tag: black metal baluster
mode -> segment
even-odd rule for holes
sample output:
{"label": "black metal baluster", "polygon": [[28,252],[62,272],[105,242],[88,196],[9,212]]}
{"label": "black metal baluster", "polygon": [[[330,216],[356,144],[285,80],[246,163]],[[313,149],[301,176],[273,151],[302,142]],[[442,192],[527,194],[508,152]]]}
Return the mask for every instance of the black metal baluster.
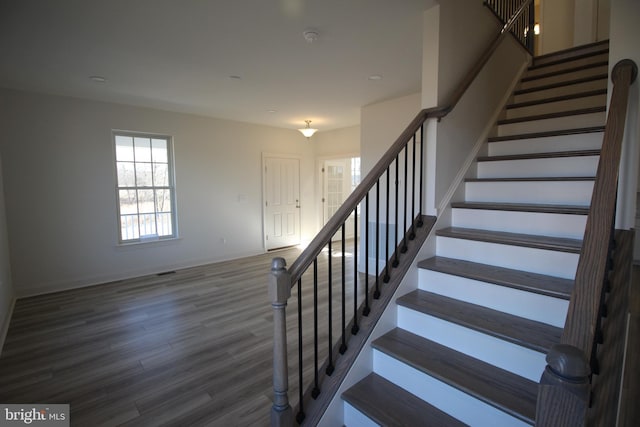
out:
{"label": "black metal baluster", "polygon": [[345,252],[346,248],[345,241],[345,223],[343,223],[341,229],[341,236],[342,240],[341,247],[342,252],[341,261],[341,279],[342,283],[341,292],[341,303],[342,325],[342,341],[340,349],[340,353],[343,354],[347,351],[346,340],[346,279],[345,270],[346,266],[345,257]]}
{"label": "black metal baluster", "polygon": [[368,316],[370,312],[369,299],[369,255],[368,257],[369,249],[369,192],[367,192],[365,199],[365,248],[364,252],[365,262],[365,307],[363,311],[363,316]]}
{"label": "black metal baluster", "polygon": [[415,237],[415,219],[416,215],[415,206],[415,180],[416,158],[416,136],[414,133],[413,138],[412,163],[412,194],[411,207],[412,205],[411,212],[411,231],[409,237],[410,240],[413,240]]}
{"label": "black metal baluster", "polygon": [[420,167],[419,174],[419,196],[418,217],[417,226],[420,227],[424,226],[423,219],[422,211],[423,199],[423,165],[424,153],[423,149],[425,140],[424,135],[424,123],[420,129],[420,156],[419,163]]}
{"label": "black metal baluster", "polygon": [[318,373],[319,369],[318,364],[318,268],[317,257],[315,257],[313,265],[314,289],[314,295],[313,299],[314,303],[314,387],[312,391],[312,396],[315,400],[320,393]]}
{"label": "black metal baluster", "polygon": [[299,410],[296,416],[296,420],[300,425],[305,418],[303,403],[303,352],[302,319],[302,279],[300,278],[297,283],[298,291],[297,301],[298,303],[298,345],[299,349],[298,353],[299,395]]}
{"label": "black metal baluster", "polygon": [[332,348],[332,242],[330,237],[328,244],[328,346],[329,356],[328,364],[326,369],[326,373],[329,377],[334,371]]}
{"label": "black metal baluster", "polygon": [[389,209],[390,187],[390,167],[387,167],[386,174],[386,195],[385,206],[386,204],[385,213],[385,272],[383,280],[385,284],[390,281],[389,264],[390,259],[389,256],[389,245],[390,241],[389,222]]}
{"label": "black metal baluster", "polygon": [[376,249],[375,252],[375,284],[374,299],[378,299],[380,297],[379,282],[379,226],[380,222],[379,201],[379,194],[380,182],[378,178],[376,185],[376,219],[375,242]]}
{"label": "black metal baluster", "polygon": [[529,28],[530,28],[529,34],[530,36],[527,41],[527,48],[533,56],[535,48],[534,42],[535,44],[535,2],[531,2],[527,13],[528,15]]}
{"label": "black metal baluster", "polygon": [[354,303],[354,310],[353,325],[351,331],[352,335],[356,335],[359,331],[358,320],[358,257],[358,205],[356,205],[356,209],[354,211],[354,253],[353,257],[354,261],[353,265],[354,275],[354,297],[353,295]]}
{"label": "black metal baluster", "polygon": [[394,250],[395,256],[392,265],[395,269],[399,265],[398,252],[399,245],[398,236],[398,222],[399,214],[398,216],[399,192],[399,153],[395,160],[395,223],[394,230],[395,234],[394,243]]}
{"label": "black metal baluster", "polygon": [[408,180],[408,155],[409,157],[408,148],[408,143],[404,149],[405,153],[404,160],[404,193],[403,226],[403,242],[401,250],[402,253],[406,253],[408,249],[407,244],[407,202]]}

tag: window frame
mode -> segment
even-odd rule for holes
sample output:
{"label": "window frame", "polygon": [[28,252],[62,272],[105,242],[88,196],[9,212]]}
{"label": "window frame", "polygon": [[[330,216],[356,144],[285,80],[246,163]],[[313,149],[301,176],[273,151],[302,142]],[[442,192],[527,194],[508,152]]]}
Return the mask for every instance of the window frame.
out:
{"label": "window frame", "polygon": [[[175,167],[174,144],[172,135],[145,132],[141,132],[121,130],[112,130],[112,141],[115,188],[116,208],[116,217],[118,244],[122,246],[164,241],[178,239],[177,203],[175,179]],[[134,186],[120,186],[118,172],[119,161],[117,155],[117,137],[124,137],[139,138],[153,139],[166,141],[167,148],[166,152],[167,158],[168,180],[167,185],[159,186],[154,185],[148,186],[138,186],[136,181]],[[154,190],[154,201],[153,214],[156,218],[155,220],[156,234],[141,236],[140,224],[138,224],[138,237],[130,239],[123,239],[122,217],[128,215],[121,213],[120,190],[132,190],[136,191],[141,190]],[[157,234],[157,219],[159,212],[157,208],[155,194],[155,190],[169,190],[170,194],[170,218],[171,234],[162,236]],[[135,142],[134,144],[134,158],[132,162],[135,165],[141,163],[150,163],[153,171],[153,157],[150,162],[136,161],[135,156]],[[140,213],[140,208],[138,202],[137,215],[145,215]]]}

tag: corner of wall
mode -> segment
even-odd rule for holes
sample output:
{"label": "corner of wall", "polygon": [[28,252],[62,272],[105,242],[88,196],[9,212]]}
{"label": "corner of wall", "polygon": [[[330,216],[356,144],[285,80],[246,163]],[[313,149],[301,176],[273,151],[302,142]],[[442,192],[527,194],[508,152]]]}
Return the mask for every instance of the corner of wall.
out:
{"label": "corner of wall", "polygon": [[0,355],[1,355],[9,328],[10,323],[13,313],[15,307],[16,299],[15,294],[11,299],[9,307],[4,316],[0,325]]}

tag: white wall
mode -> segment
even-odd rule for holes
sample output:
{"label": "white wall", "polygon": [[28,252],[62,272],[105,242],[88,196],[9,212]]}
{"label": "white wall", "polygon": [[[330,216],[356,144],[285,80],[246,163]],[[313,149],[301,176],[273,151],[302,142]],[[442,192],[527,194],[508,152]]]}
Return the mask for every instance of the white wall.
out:
{"label": "white wall", "polygon": [[610,4],[609,0],[575,0],[574,13],[575,13],[574,22],[574,32],[573,45],[576,46],[595,42],[601,40],[607,39],[609,35],[609,22],[610,16],[609,12]]}
{"label": "white wall", "polygon": [[440,122],[436,124],[436,138],[437,142],[435,162],[428,161],[429,166],[435,167],[434,207],[439,207],[452,191],[452,185],[467,162],[472,151],[480,139],[485,137],[489,127],[493,124],[497,110],[505,101],[515,80],[527,62],[528,56],[512,37],[507,37],[470,87],[453,111]]}
{"label": "white wall", "polygon": [[[625,132],[623,139],[623,147],[619,185],[619,194],[616,215],[616,228],[627,229],[635,227],[636,205],[636,194],[638,187],[638,163],[640,136],[640,85],[637,79],[631,87]],[[623,59],[631,59],[640,67],[640,50],[637,45],[640,38],[640,3],[636,0],[611,0],[610,45],[609,67],[611,71],[617,62]],[[640,260],[640,248],[636,250],[635,258]],[[611,96],[612,84],[609,80],[609,97]],[[636,243],[640,240],[636,235]]]}
{"label": "white wall", "polygon": [[[449,0],[424,12],[423,59],[423,107],[433,106],[433,98],[437,99],[437,105],[442,106],[448,103],[451,95],[490,42],[497,34],[500,28],[499,22],[483,4],[482,0]],[[432,60],[437,64],[437,73],[435,73]],[[424,68],[424,63],[431,64]],[[434,39],[437,43],[428,41]],[[433,96],[434,90],[438,94]]]}
{"label": "white wall", "polygon": [[[431,202],[436,207],[442,201],[471,151],[515,76],[527,59],[526,53],[512,38],[508,36],[454,111],[437,124],[430,124],[427,143],[428,163],[432,168],[427,171],[428,187],[435,186],[432,191],[428,188],[427,212],[432,207]],[[481,55],[499,33],[501,26],[481,1],[451,0],[426,10],[424,14],[422,106],[426,108],[434,106],[434,99],[440,107],[448,105],[451,95]],[[432,147],[433,139],[437,140],[437,147]]]}
{"label": "white wall", "polygon": [[356,125],[340,129],[325,131],[319,131],[309,140],[312,146],[316,157],[324,158],[333,157],[348,157],[355,154],[356,156],[360,151],[360,125]]}
{"label": "white wall", "polygon": [[573,0],[541,0],[540,16],[541,33],[539,38],[540,44],[540,53],[545,54],[572,47],[573,46],[574,32],[575,4]]}
{"label": "white wall", "polygon": [[[262,190],[261,153],[296,155],[301,157],[301,194],[303,239],[315,231],[314,214],[313,147],[297,130],[288,130],[190,115],[77,99],[5,90],[0,92],[2,137],[0,143],[3,161],[8,226],[14,289],[19,296],[62,289],[263,252]],[[179,240],[130,246],[118,246],[112,129],[160,133],[174,136]]]}
{"label": "white wall", "polygon": [[11,311],[13,306],[14,298],[14,293],[12,283],[9,252],[6,220],[5,211],[6,208],[3,188],[2,175],[2,161],[0,157],[0,352],[9,324]]}
{"label": "white wall", "polygon": [[363,177],[368,173],[381,157],[396,140],[421,109],[421,94],[418,93],[384,101],[362,107],[361,112],[361,140],[360,144],[361,162],[361,169]]}
{"label": "white wall", "polygon": [[610,0],[598,0],[597,25],[597,40],[604,40],[609,38],[610,30]]}

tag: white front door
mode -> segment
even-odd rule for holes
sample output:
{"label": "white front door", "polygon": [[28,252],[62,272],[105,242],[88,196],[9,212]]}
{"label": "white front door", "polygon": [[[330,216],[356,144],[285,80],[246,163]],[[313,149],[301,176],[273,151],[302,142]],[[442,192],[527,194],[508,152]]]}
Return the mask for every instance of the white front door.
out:
{"label": "white front door", "polygon": [[264,177],[264,208],[265,242],[266,249],[270,250],[299,244],[301,236],[300,227],[300,192],[299,159],[289,158],[263,157]]}

